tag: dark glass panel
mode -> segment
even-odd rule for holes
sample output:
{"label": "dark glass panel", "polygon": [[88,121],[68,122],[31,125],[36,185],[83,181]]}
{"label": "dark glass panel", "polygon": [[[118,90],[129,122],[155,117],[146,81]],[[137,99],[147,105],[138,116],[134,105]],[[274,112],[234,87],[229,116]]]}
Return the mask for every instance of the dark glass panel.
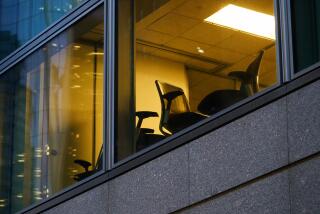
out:
{"label": "dark glass panel", "polygon": [[94,174],[102,169],[103,163],[102,151],[103,139],[103,61],[104,23],[103,7],[99,7],[73,26],[30,55],[14,67],[0,76],[0,213],[14,213],[31,204],[54,194],[69,186]]}
{"label": "dark glass panel", "polygon": [[0,60],[25,43],[43,30],[55,21],[85,1],[85,0],[13,0],[0,0]]}
{"label": "dark glass panel", "polygon": [[301,1],[303,0],[292,0],[292,26],[293,30],[294,60],[295,72],[299,72],[299,71],[320,61],[320,2],[317,0]]}

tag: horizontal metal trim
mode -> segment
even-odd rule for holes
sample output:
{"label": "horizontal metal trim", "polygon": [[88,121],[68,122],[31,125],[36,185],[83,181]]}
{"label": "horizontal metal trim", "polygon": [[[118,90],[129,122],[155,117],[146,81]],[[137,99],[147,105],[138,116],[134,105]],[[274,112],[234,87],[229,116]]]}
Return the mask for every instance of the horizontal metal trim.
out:
{"label": "horizontal metal trim", "polygon": [[320,78],[320,64],[319,62],[318,67],[313,67],[303,73],[303,75],[301,74],[291,81],[287,83],[287,90],[288,92],[292,92],[302,87],[308,83],[310,83],[313,81],[315,81]]}
{"label": "horizontal metal trim", "polygon": [[293,72],[292,77],[292,79],[294,79],[304,75],[309,72],[320,67],[320,61],[318,62],[317,62],[301,70],[300,70]]}
{"label": "horizontal metal trim", "polygon": [[246,103],[239,107],[216,118],[213,118],[203,125],[195,127],[176,138],[157,147],[150,151],[143,153],[139,156],[114,168],[103,174],[76,186],[71,189],[63,191],[58,195],[24,209],[20,213],[40,213],[76,196],[80,194],[119,176],[131,170],[181,146],[189,142],[217,129],[222,126],[227,124],[247,114],[260,108],[285,96],[304,86],[320,79],[320,67],[286,84],[277,87]]}

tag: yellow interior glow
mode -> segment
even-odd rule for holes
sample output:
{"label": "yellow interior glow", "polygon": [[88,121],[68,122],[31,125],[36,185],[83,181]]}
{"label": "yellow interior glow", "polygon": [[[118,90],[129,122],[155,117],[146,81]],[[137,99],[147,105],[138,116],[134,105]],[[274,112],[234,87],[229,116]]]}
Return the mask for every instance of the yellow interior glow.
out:
{"label": "yellow interior glow", "polygon": [[225,7],[210,16],[204,20],[206,22],[223,26],[251,34],[270,39],[275,40],[275,20],[274,16],[266,14],[245,8],[241,7],[231,4],[230,4]]}

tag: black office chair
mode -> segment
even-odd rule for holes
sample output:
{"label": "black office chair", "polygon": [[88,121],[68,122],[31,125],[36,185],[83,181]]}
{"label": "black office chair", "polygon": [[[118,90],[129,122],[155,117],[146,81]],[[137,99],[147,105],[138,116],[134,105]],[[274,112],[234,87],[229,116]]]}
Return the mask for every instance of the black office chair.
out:
{"label": "black office chair", "polygon": [[195,123],[200,121],[206,117],[206,116],[190,111],[189,104],[183,90],[181,88],[156,80],[155,83],[160,97],[161,107],[161,115],[159,127],[160,131],[166,136],[168,136],[177,132]]}
{"label": "black office chair", "polygon": [[136,143],[135,147],[137,152],[138,151],[141,150],[165,138],[165,136],[157,134],[154,134],[154,130],[149,128],[141,128],[143,120],[152,117],[157,117],[159,116],[157,112],[147,111],[140,111],[135,113],[138,118],[138,120],[136,128],[136,137],[137,135]]}
{"label": "black office chair", "polygon": [[89,170],[89,168],[92,164],[89,162],[85,160],[80,159],[74,160],[74,164],[75,163],[83,167],[85,171],[81,173],[76,174],[73,179],[77,181],[79,181],[94,174],[98,171],[102,169],[103,160],[102,159],[103,155],[102,154],[102,147],[101,150],[100,150],[97,162],[95,166],[92,170]]}
{"label": "black office chair", "polygon": [[206,115],[211,115],[218,112],[223,109],[236,103],[245,98],[250,96],[259,91],[259,72],[262,59],[265,50],[261,50],[258,55],[253,62],[251,62],[246,71],[234,71],[229,73],[228,76],[240,80],[241,83],[240,90],[228,89],[215,91],[206,96],[200,103],[198,106],[198,111]]}
{"label": "black office chair", "polygon": [[[135,144],[136,151],[142,150],[143,149],[165,138],[165,136],[157,134],[154,134],[154,130],[153,129],[145,128],[141,128],[143,120],[150,117],[158,117],[158,114],[156,112],[146,111],[135,112],[137,117],[138,117],[138,120],[136,128],[136,133],[137,139],[135,139],[136,146]],[[79,181],[87,177],[92,175],[98,171],[102,168],[102,148],[101,148],[96,166],[91,170],[89,170],[89,167],[93,165],[89,162],[85,160],[81,159],[74,160],[74,163],[79,165],[84,168],[84,172],[76,174],[74,177],[74,180]]]}

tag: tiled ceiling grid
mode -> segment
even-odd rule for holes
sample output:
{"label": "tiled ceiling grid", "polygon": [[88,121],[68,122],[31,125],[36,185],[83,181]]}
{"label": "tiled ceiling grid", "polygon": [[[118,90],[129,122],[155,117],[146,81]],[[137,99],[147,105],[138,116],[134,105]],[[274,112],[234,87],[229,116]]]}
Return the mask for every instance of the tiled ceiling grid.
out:
{"label": "tiled ceiling grid", "polygon": [[[191,0],[172,0],[167,3],[137,23],[137,39],[148,42],[167,47],[184,51],[193,54],[213,59],[212,62],[204,62],[194,59],[191,62],[189,57],[174,56],[174,53],[170,53],[156,48],[145,47],[140,45],[137,46],[138,50],[153,55],[158,56],[187,64],[192,64],[205,70],[214,70],[218,65],[214,62],[220,61],[231,65],[225,69],[220,70],[220,75],[226,75],[233,70],[245,70],[248,65],[254,58],[256,53],[260,50],[271,45],[274,41],[258,37],[230,29],[206,23],[203,20],[226,5],[231,3],[240,6],[273,15],[273,0],[261,0],[257,1],[249,0],[203,0],[199,1]],[[267,85],[275,81],[275,75],[267,72],[275,73],[275,49],[271,48],[265,53],[269,57],[264,57],[263,64],[260,75],[261,83]],[[204,51],[203,55],[198,53],[197,47],[199,47]]]}

